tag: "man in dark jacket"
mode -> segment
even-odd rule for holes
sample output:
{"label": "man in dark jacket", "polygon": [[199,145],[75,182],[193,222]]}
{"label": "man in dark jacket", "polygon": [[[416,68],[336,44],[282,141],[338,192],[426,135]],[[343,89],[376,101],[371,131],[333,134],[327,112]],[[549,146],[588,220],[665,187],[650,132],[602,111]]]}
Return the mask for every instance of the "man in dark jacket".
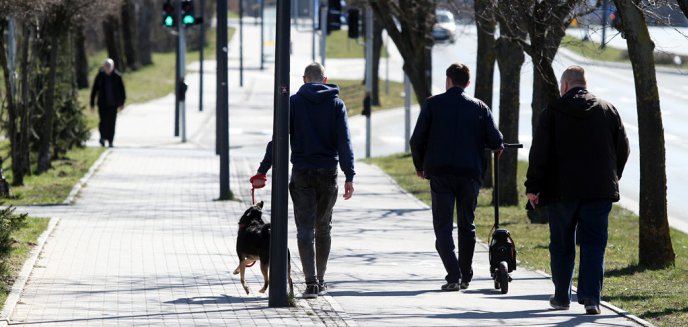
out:
{"label": "man in dark jacket", "polygon": [[[293,165],[289,190],[293,202],[299,252],[307,286],[303,296],[310,299],[327,293],[327,287],[324,278],[331,245],[331,238],[330,234],[333,208],[338,194],[337,177],[338,162],[346,177],[343,199],[348,200],[353,196],[354,159],[345,104],[339,97],[339,88],[335,85],[327,84],[324,67],[317,62],[306,67],[303,79],[305,83],[296,94],[290,97],[290,133],[291,161]],[[251,178],[251,182],[255,188],[263,187],[267,179],[265,175],[272,166],[272,142],[269,142],[263,159],[256,175]]]}
{"label": "man in dark jacket", "polygon": [[[467,288],[472,278],[472,260],[476,241],[474,220],[476,204],[485,165],[484,148],[488,148],[500,151],[503,143],[502,136],[496,126],[488,106],[481,101],[466,94],[463,90],[469,85],[470,73],[469,68],[462,64],[452,64],[446,71],[446,92],[426,100],[423,106],[410,142],[413,159],[418,177],[430,179],[432,202],[433,225],[436,237],[436,248],[447,272],[446,283],[440,289],[448,291],[456,291]],[[458,207],[457,214],[459,254],[457,259],[453,237],[453,215],[455,202]]]}
{"label": "man in dark jacket", "polygon": [[93,84],[90,99],[90,109],[94,112],[94,103],[97,96],[98,112],[100,120],[99,127],[100,138],[99,143],[104,147],[105,141],[109,141],[109,146],[113,148],[113,143],[117,113],[125,103],[126,97],[125,88],[120,73],[115,70],[114,61],[108,58],[97,75]]}
{"label": "man in dark jacket", "polygon": [[604,270],[604,254],[607,241],[608,216],[613,202],[620,200],[618,183],[629,155],[629,143],[620,117],[614,106],[588,92],[583,68],[571,65],[563,74],[561,80],[561,98],[543,111],[530,151],[529,164],[525,185],[528,198],[532,206],[544,206],[549,219],[551,267],[555,293],[550,299],[550,305],[556,309],[568,309],[571,299],[571,287],[575,261],[576,240],[580,245],[580,265],[578,285],[578,302],[584,305],[588,314],[598,314]]}

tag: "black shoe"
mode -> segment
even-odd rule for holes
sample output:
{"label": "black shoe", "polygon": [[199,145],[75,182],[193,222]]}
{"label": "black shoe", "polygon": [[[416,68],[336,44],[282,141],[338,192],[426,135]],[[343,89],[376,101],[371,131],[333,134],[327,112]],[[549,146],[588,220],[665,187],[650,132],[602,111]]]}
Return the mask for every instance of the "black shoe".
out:
{"label": "black shoe", "polygon": [[110,141],[109,144],[109,148],[113,148],[114,146],[112,141]]}
{"label": "black shoe", "polygon": [[308,299],[314,299],[318,297],[319,289],[319,288],[317,284],[307,284],[306,289],[303,294],[303,298]]}
{"label": "black shoe", "polygon": [[327,284],[324,282],[320,282],[318,285],[318,290],[319,288],[318,295],[321,296],[326,295],[328,291]]}
{"label": "black shoe", "polygon": [[459,283],[447,283],[441,286],[441,290],[446,291],[459,291],[460,287]]}
{"label": "black shoe", "polygon": [[460,288],[465,290],[466,289],[469,287],[469,282],[461,282],[460,284]]}
{"label": "black shoe", "polygon": [[550,305],[553,309],[558,310],[569,310],[570,306],[568,303],[564,304],[557,301],[554,296],[551,296],[549,300]]}
{"label": "black shoe", "polygon": [[104,141],[101,137],[101,139],[99,139],[99,144],[100,142],[101,147],[105,147],[105,139]]}
{"label": "black shoe", "polygon": [[591,315],[597,315],[601,314],[601,310],[600,309],[599,304],[594,303],[592,300],[586,299],[584,301],[584,305],[586,312],[586,314]]}

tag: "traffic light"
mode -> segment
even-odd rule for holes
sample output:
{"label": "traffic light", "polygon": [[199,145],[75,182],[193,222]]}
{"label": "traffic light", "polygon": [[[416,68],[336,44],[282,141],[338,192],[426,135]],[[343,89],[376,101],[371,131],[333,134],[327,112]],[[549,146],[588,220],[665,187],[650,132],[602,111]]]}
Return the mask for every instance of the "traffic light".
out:
{"label": "traffic light", "polygon": [[348,26],[348,37],[354,39],[355,39],[359,38],[360,34],[360,11],[357,9],[349,9],[348,12],[348,20],[347,18]]}
{"label": "traffic light", "polygon": [[182,11],[182,21],[184,25],[195,25],[196,23],[196,18],[194,14],[194,9],[193,2],[190,0],[183,0],[181,5]]}
{"label": "traffic light", "polygon": [[327,21],[327,32],[328,34],[333,31],[341,29],[341,14],[342,6],[340,0],[329,0],[328,6]]}
{"label": "traffic light", "polygon": [[176,12],[174,4],[172,4],[170,0],[166,0],[163,4],[163,8],[162,12],[163,18],[163,25],[166,27],[175,27],[176,25]]}

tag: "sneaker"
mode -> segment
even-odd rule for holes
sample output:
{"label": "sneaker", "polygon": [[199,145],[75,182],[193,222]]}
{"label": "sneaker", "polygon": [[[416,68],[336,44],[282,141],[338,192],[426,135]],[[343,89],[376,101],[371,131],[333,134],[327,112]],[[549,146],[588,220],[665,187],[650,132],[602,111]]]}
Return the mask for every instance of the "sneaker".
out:
{"label": "sneaker", "polygon": [[105,147],[105,143],[104,139],[99,139],[99,144],[102,146],[100,147]]}
{"label": "sneaker", "polygon": [[303,298],[308,299],[314,299],[318,297],[319,289],[318,285],[316,284],[307,284],[306,289],[303,294]]}
{"label": "sneaker", "polygon": [[441,290],[446,291],[459,291],[460,287],[459,283],[447,283],[441,286]]}
{"label": "sneaker", "polygon": [[326,283],[322,282],[321,281],[318,285],[318,290],[319,288],[318,295],[321,296],[326,295],[328,290],[327,285]]}
{"label": "sneaker", "polygon": [[584,299],[584,305],[586,312],[586,314],[591,315],[597,315],[601,314],[601,311],[599,305],[588,299]]}
{"label": "sneaker", "polygon": [[569,310],[570,306],[568,303],[566,304],[559,303],[554,297],[555,296],[551,296],[549,300],[550,305],[553,309],[558,310]]}
{"label": "sneaker", "polygon": [[460,287],[462,289],[467,289],[469,286],[469,282],[461,282]]}

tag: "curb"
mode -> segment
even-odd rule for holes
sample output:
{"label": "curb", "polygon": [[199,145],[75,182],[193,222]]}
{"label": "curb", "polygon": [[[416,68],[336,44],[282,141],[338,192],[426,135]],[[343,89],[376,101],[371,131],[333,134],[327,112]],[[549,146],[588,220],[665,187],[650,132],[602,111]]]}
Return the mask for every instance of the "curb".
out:
{"label": "curb", "polygon": [[[564,47],[560,47],[558,53],[559,54],[564,57],[579,64],[584,64],[588,65],[605,67],[625,69],[632,69],[632,65],[629,63],[615,62],[601,61],[587,58],[576,53]],[[683,70],[680,68],[675,68],[655,65],[655,71],[661,73],[673,74],[677,75],[686,76],[688,75],[688,70]]]}
{"label": "curb", "polygon": [[11,315],[19,301],[20,297],[36,263],[41,252],[42,252],[48,237],[52,234],[60,219],[58,218],[50,218],[49,224],[45,231],[40,236],[37,241],[37,245],[30,251],[30,255],[23,265],[18,275],[6,300],[2,311],[0,314],[0,326],[7,326]]}
{"label": "curb", "polygon": [[72,205],[81,189],[85,186],[89,179],[90,179],[103,163],[106,157],[110,154],[111,150],[110,149],[106,149],[89,169],[87,173],[74,185],[66,199],[62,203],[62,205]]}

